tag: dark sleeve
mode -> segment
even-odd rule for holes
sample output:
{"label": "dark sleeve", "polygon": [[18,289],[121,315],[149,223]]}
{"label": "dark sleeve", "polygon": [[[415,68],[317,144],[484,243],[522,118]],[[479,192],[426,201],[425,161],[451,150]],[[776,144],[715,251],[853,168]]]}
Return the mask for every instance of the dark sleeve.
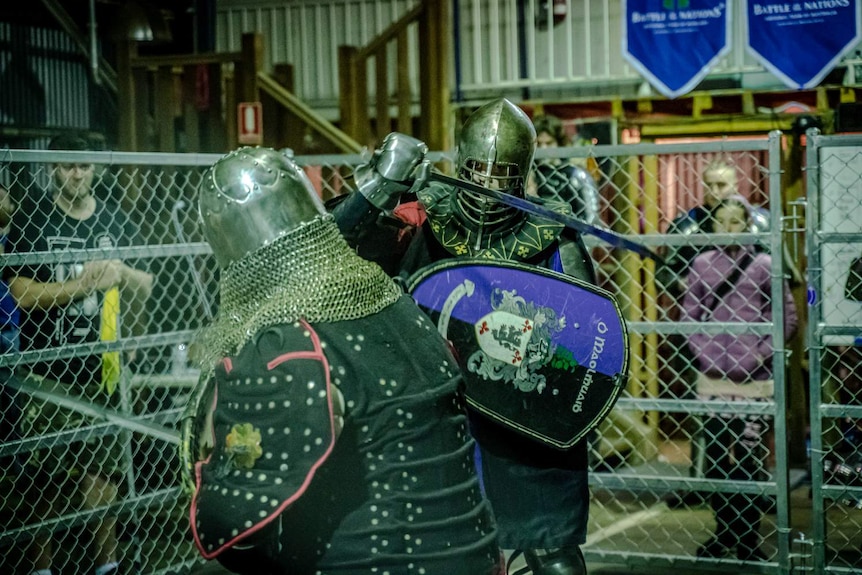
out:
{"label": "dark sleeve", "polygon": [[273,521],[305,494],[317,470],[330,456],[335,444],[334,391],[322,342],[309,323],[265,328],[248,342],[239,353],[219,363],[214,374],[216,390],[213,401],[211,427],[203,430],[213,439],[213,453],[205,460],[195,464],[195,490],[191,505],[192,533],[204,557],[212,558],[231,546],[251,536],[259,529]]}
{"label": "dark sleeve", "polygon": [[328,202],[327,207],[331,211],[342,234],[350,246],[355,249],[360,257],[378,264],[390,276],[397,275],[399,266],[411,234],[407,233],[411,226],[400,219],[382,212],[370,204],[360,193],[352,193]]}
{"label": "dark sleeve", "polygon": [[377,218],[380,214],[380,210],[368,202],[365,197],[358,193],[349,193],[335,198],[326,203],[326,207],[333,215],[341,233],[352,247],[356,247],[367,230],[375,225]]}

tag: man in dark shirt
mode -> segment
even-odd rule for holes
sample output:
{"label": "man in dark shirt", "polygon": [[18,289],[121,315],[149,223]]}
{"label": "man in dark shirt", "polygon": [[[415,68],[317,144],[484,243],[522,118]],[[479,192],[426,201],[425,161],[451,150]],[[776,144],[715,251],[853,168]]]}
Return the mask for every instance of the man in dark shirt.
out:
{"label": "man in dark shirt", "polygon": [[[152,275],[113,259],[73,262],[33,263],[6,269],[4,275],[12,295],[22,312],[22,350],[44,350],[100,341],[104,321],[113,322],[114,333],[120,328],[116,305],[127,309],[131,318],[136,318],[151,291]],[[93,194],[95,171],[93,163],[56,163],[52,168],[52,188],[48,194],[31,202],[24,217],[15,218],[9,235],[9,251],[18,253],[105,249],[126,245],[134,241],[133,230],[119,217],[119,205]],[[60,475],[78,469],[81,473],[78,486],[85,509],[113,503],[117,494],[116,476],[122,467],[118,437],[109,437],[86,447],[86,456],[67,446],[61,454],[58,449],[32,456],[27,472],[39,477],[27,487],[39,491],[28,497],[37,500],[34,506],[36,515],[53,515],[53,504],[41,499],[62,488]],[[29,366],[31,373],[45,385],[61,384],[72,394],[97,404],[109,404],[117,377],[116,366],[107,369],[103,355],[87,354],[63,359],[40,361]],[[96,575],[107,575],[117,571],[115,518],[107,517],[94,525]],[[35,420],[24,420],[25,433],[39,434],[61,430],[80,417],[60,416],[60,409],[49,415],[54,407],[46,403],[35,411]],[[52,548],[50,539],[39,536],[32,551],[35,568],[40,575],[51,574]],[[84,151],[90,149],[85,139],[74,136],[61,136],[52,140],[49,148],[56,150]],[[106,299],[114,311],[111,318],[105,319]]]}

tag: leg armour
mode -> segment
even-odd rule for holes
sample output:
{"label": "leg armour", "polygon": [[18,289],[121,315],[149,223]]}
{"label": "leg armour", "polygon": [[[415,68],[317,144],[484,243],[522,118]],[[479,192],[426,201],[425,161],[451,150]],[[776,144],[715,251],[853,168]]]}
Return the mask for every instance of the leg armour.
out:
{"label": "leg armour", "polygon": [[543,550],[528,550],[524,552],[526,562],[533,575],[587,575],[586,564],[579,546],[570,546],[547,552]]}

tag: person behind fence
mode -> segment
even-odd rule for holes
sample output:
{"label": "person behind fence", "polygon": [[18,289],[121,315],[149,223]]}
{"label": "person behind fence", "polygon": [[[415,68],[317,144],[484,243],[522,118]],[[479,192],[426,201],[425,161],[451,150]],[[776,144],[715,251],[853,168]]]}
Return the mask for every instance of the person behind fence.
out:
{"label": "person behind fence", "polygon": [[[16,390],[7,384],[14,375],[14,368],[10,365],[0,367],[0,444],[20,439],[20,420],[21,412]],[[18,352],[20,348],[20,312],[6,282],[0,278],[0,355]],[[0,254],[5,253],[8,229],[17,206],[7,189],[0,185]],[[13,475],[19,471],[17,457],[0,458],[2,478],[3,482],[13,479]]]}
{"label": "person behind fence", "polygon": [[[152,275],[116,259],[84,259],[76,261],[33,262],[5,269],[4,276],[22,313],[22,350],[56,350],[118,337],[121,324],[130,325],[140,318],[120,314],[124,310],[140,309],[152,290]],[[135,243],[134,231],[124,219],[118,205],[94,194],[95,169],[93,163],[55,163],[51,168],[51,190],[31,203],[27,214],[14,218],[9,236],[10,251],[18,253],[108,249]],[[30,452],[19,482],[22,498],[33,506],[22,511],[24,522],[55,517],[66,508],[58,497],[75,491],[83,509],[90,510],[115,502],[123,467],[123,454],[118,433]],[[119,358],[117,353],[96,354],[84,352],[74,357],[40,360],[30,365],[26,382],[50,393],[72,396],[98,407],[116,407],[118,403]],[[62,431],[99,422],[94,419],[66,409],[53,402],[31,399],[22,422],[22,434],[29,437]],[[94,573],[101,575],[119,572],[115,517],[109,516],[92,521]],[[52,538],[39,534],[29,550],[35,574],[50,575],[54,556]],[[91,149],[85,138],[72,134],[55,137],[48,147],[53,150],[85,151]],[[84,559],[80,558],[75,572],[84,572]],[[77,489],[67,489],[70,480]]]}
{"label": "person behind fence", "polygon": [[[705,167],[702,174],[702,181],[704,188],[703,203],[694,207],[677,217],[670,223],[667,233],[689,235],[699,233],[712,233],[714,229],[714,210],[722,200],[739,193],[739,183],[737,171],[733,165],[722,159],[713,159]],[[669,252],[665,256],[665,262],[657,271],[656,279],[674,298],[678,298],[685,292],[687,274],[695,257],[706,249],[704,246],[690,245],[670,246]],[[770,232],[770,223],[768,210],[751,206],[748,232]],[[793,285],[798,285],[802,281],[800,273],[786,248],[783,254],[785,267],[790,276],[790,280]]]}
{"label": "person behind fence", "polygon": [[[702,179],[704,194],[702,203],[675,217],[668,227],[668,233],[687,235],[698,233],[712,233],[714,225],[713,211],[722,200],[738,193],[738,178],[735,167],[721,159],[714,159],[707,164],[702,173]],[[665,257],[665,263],[657,272],[657,279],[671,295],[678,298],[685,292],[687,275],[695,257],[707,248],[700,246],[671,246]]]}
{"label": "person behind fence", "polygon": [[439,573],[489,575],[498,573],[502,563],[493,516],[479,486],[463,400],[463,377],[447,345],[424,314],[379,266],[360,257],[348,246],[302,169],[285,154],[262,148],[242,148],[220,159],[205,175],[200,190],[199,207],[203,228],[221,270],[219,313],[197,341],[203,372],[184,416],[181,456],[185,483],[192,494],[190,520],[192,535],[202,555],[237,573],[296,574]]}
{"label": "person behind fence", "polygon": [[[399,262],[386,262],[403,279],[434,262],[457,257],[474,257],[518,261],[552,269],[592,283],[596,282],[592,262],[578,233],[562,235],[563,226],[493,201],[472,192],[436,182],[427,183],[427,163],[417,162],[412,151],[426,145],[404,134],[393,133],[386,137],[381,147],[355,173],[358,191],[344,197],[332,208],[341,229],[350,244],[357,246],[360,254],[381,214],[393,213],[409,220],[413,232],[398,236],[406,239],[407,247],[390,246],[388,254],[399,254]],[[471,430],[480,447],[481,478],[499,526],[501,544],[505,550],[523,551],[529,567],[538,575],[581,575],[587,570],[579,545],[585,543],[589,508],[587,440],[581,440],[568,450],[559,450],[526,438],[471,411]],[[481,106],[466,119],[459,136],[456,169],[459,177],[524,199],[536,146],[536,132],[529,117],[510,101],[500,98]],[[536,200],[550,209],[572,212],[567,202],[557,199]],[[397,205],[403,193],[415,193],[420,203]]]}
{"label": "person behind fence", "polygon": [[[708,162],[701,175],[703,190],[703,202],[674,218],[668,228],[668,234],[689,235],[713,232],[713,211],[722,200],[738,193],[738,177],[735,166],[722,159],[717,158]],[[686,280],[694,258],[710,247],[693,245],[671,245],[665,255],[665,262],[656,268],[656,281],[673,299],[673,307],[670,312],[673,319],[678,319],[679,307],[687,287]],[[695,393],[697,369],[684,335],[672,334],[667,339],[670,372],[684,385],[680,395],[684,398],[691,398]],[[703,477],[703,447],[698,440],[703,437],[699,430],[701,424],[699,416],[691,416],[690,420],[693,424],[689,474],[693,477]],[[704,504],[704,496],[696,491],[686,492],[672,493],[665,498],[669,506],[674,507]]]}
{"label": "person behind fence", "polygon": [[[702,253],[694,259],[687,281],[688,289],[684,296],[682,321],[699,322],[740,322],[748,324],[773,321],[771,256],[750,246],[728,245]],[[748,333],[692,333],[687,340],[698,369],[697,392],[700,399],[731,401],[768,401],[773,395],[772,366],[774,351],[772,336]],[[704,439],[705,477],[714,479],[743,481],[762,481],[767,479],[769,419],[761,415],[743,415],[723,412],[706,416],[702,431]],[[760,497],[726,491],[714,493],[710,500],[716,524],[714,535],[697,549],[699,557],[722,557],[734,551],[739,560],[766,560],[760,546],[759,529],[763,512]],[[749,229],[751,207],[742,196],[730,196],[713,206],[715,233],[743,233]],[[786,279],[783,291],[784,310],[782,319],[785,338],[791,337],[798,326],[797,311]]]}
{"label": "person behind fence", "polygon": [[[599,216],[600,202],[599,191],[593,176],[586,166],[588,159],[571,159],[567,162],[558,158],[547,158],[537,164],[531,174],[529,189],[534,189],[537,196],[547,198],[553,198],[557,196],[566,201],[572,206],[573,215],[592,225],[603,225]],[[561,120],[554,115],[538,115],[532,119],[537,133],[537,148],[554,148],[572,145]]]}

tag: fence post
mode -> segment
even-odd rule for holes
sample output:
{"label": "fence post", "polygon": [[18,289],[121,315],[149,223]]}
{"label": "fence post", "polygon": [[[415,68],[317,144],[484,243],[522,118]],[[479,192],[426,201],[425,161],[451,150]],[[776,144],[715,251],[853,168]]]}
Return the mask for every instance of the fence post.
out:
{"label": "fence post", "polygon": [[200,116],[197,104],[197,72],[199,65],[187,65],[183,67],[182,78],[182,118],[186,141],[185,149],[181,150],[183,152],[190,152],[201,151],[200,124]]}
{"label": "fence post", "polygon": [[391,123],[389,109],[388,63],[386,44],[382,44],[374,53],[375,63],[375,83],[376,89],[375,100],[376,131],[378,142],[382,141],[385,136],[391,131]]}
{"label": "fence post", "polygon": [[242,35],[240,61],[235,64],[233,92],[234,96],[233,101],[228,103],[228,107],[226,111],[229,147],[233,149],[238,146],[237,121],[237,105],[241,102],[254,102],[260,99],[257,79],[257,75],[263,66],[263,57],[264,51],[262,34],[257,33],[247,33]]}
{"label": "fence post", "polygon": [[162,152],[176,152],[175,120],[176,105],[173,67],[169,65],[160,65],[156,73],[154,94],[155,98],[154,121],[156,128],[156,141],[157,149]]}

